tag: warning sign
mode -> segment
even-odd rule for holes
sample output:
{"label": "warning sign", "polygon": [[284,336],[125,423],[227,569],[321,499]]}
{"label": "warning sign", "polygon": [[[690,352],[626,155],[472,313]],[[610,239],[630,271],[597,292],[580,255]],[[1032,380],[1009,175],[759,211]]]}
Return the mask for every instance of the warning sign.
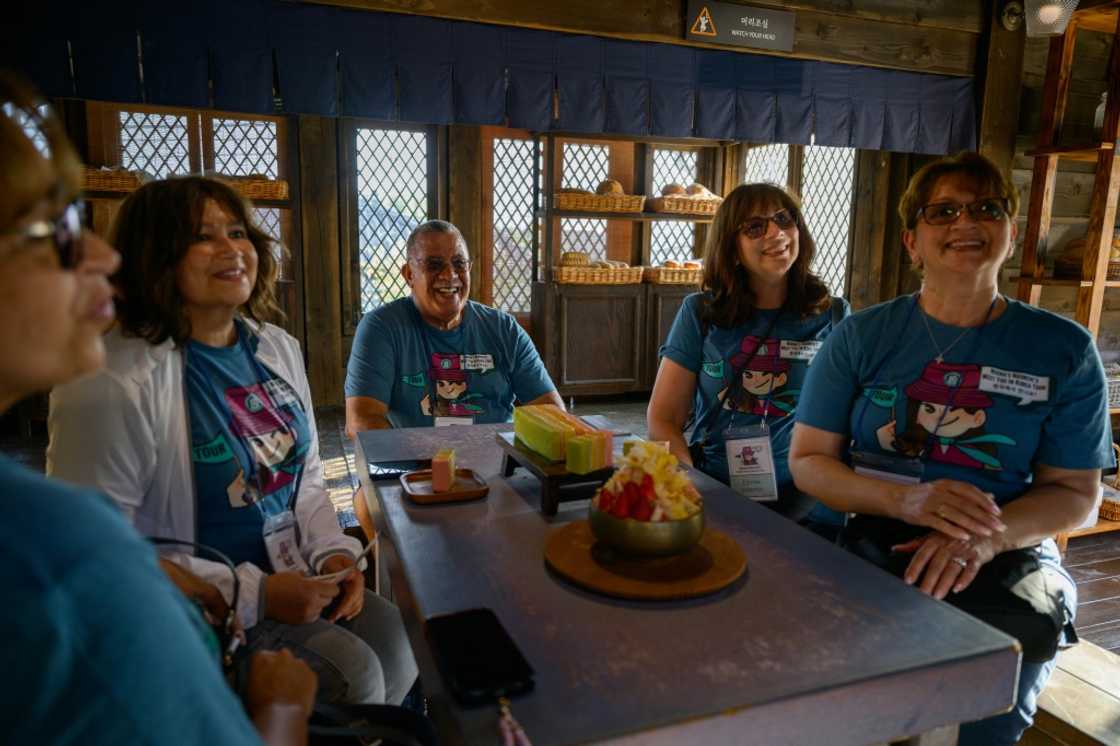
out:
{"label": "warning sign", "polygon": [[691,28],[690,33],[697,35],[714,37],[718,35],[713,18],[707,6],[702,6]]}
{"label": "warning sign", "polygon": [[717,0],[688,0],[688,13],[686,18],[693,20],[685,26],[685,38],[700,42],[786,51],[792,51],[794,45],[795,25],[795,16],[793,12],[759,8]]}

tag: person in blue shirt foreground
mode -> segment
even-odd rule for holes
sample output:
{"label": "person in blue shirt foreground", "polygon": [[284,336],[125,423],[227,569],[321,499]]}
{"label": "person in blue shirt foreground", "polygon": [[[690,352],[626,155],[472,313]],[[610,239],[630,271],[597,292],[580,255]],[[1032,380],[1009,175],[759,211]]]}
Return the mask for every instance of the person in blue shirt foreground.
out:
{"label": "person in blue shirt foreground", "polygon": [[[796,199],[775,184],[741,184],[723,201],[708,233],[705,255],[703,292],[687,296],[661,349],[661,360],[647,412],[650,439],[666,441],[677,458],[736,488],[741,482],[729,474],[729,461],[747,462],[758,448],[739,439],[728,454],[728,434],[733,428],[767,423],[774,462],[776,494],[764,495],[765,483],[751,495],[790,518],[827,534],[841,518],[796,490],[787,466],[788,447],[803,380],[821,343],[851,310],[842,298],[830,297],[826,286],[809,268],[817,249]],[[683,435],[690,414],[695,424],[688,444]]]}
{"label": "person in blue shirt foreground", "polygon": [[923,277],[920,291],[856,313],[825,342],[806,377],[790,451],[790,468],[799,487],[836,510],[854,514],[841,534],[841,543],[936,598],[943,599],[1019,639],[1024,653],[1016,704],[1010,712],[961,726],[960,744],[1014,744],[1033,720],[1037,697],[1049,677],[1060,641],[1071,641],[1077,589],[1062,567],[1053,536],[1082,524],[1095,502],[1102,469],[1113,465],[1104,371],[1091,334],[1074,322],[998,294],[998,271],[1013,249],[1018,196],[1013,185],[983,155],[965,153],[926,165],[913,176],[899,206],[906,250]]}
{"label": "person in blue shirt foreground", "polygon": [[471,260],[463,236],[453,224],[434,219],[415,228],[406,241],[407,259],[400,270],[412,293],[367,313],[359,324],[352,347],[345,384],[347,434],[369,429],[508,422],[515,403],[564,405],[528,335],[508,313],[469,300]]}
{"label": "person in blue shirt foreground", "polygon": [[[4,614],[0,616],[0,666],[7,680],[0,703],[0,742],[11,745],[173,743],[209,746],[216,744],[304,743],[317,682],[309,667],[286,651],[259,653],[251,660],[244,710],[223,678],[213,636],[199,612],[162,573],[155,553],[104,495],[41,477],[0,454],[0,579],[4,588]],[[0,71],[0,317],[0,413],[23,398],[99,368],[105,357],[102,334],[115,318],[108,277],[118,266],[119,255],[81,225],[80,164],[55,115],[20,81]],[[194,588],[206,586],[192,577]]]}

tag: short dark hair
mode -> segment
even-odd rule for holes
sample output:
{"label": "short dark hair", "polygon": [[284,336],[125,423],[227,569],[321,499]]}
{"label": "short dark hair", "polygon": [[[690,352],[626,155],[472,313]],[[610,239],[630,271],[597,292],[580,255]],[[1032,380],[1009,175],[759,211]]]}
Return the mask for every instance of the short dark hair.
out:
{"label": "short dark hair", "polygon": [[760,210],[777,205],[794,215],[797,223],[799,254],[787,274],[787,307],[803,317],[814,315],[829,307],[831,300],[827,286],[809,270],[816,251],[815,242],[803,218],[799,201],[782,187],[766,183],[741,184],[723,200],[708,231],[704,253],[703,288],[712,295],[702,317],[703,322],[723,327],[734,327],[746,322],[754,312],[756,299],[750,287],[748,270],[740,264],[737,238],[741,224]]}
{"label": "short dark hair", "polygon": [[240,194],[227,184],[212,178],[189,176],[151,182],[134,191],[122,204],[113,225],[110,241],[121,255],[121,266],[111,279],[117,293],[117,315],[124,333],[158,344],[170,338],[179,346],[190,337],[190,326],[177,281],[177,268],[198,234],[206,199],[212,199],[246,227],[247,234],[257,253],[258,269],[256,282],[248,301],[240,310],[243,315],[257,322],[279,319],[282,315],[277,303],[275,288],[281,256],[277,250],[278,243],[258,227],[252,217],[252,210]]}
{"label": "short dark hair", "polygon": [[411,231],[406,240],[406,257],[410,259],[414,257],[416,245],[421,236],[434,233],[452,235],[456,238],[457,245],[461,245],[469,256],[469,248],[460,230],[454,224],[444,220],[434,219],[420,224]]}
{"label": "short dark hair", "polygon": [[947,177],[957,177],[971,183],[980,194],[990,194],[1007,199],[1009,219],[1014,221],[1019,207],[1019,193],[1016,187],[990,159],[976,152],[964,151],[955,156],[942,158],[925,165],[912,176],[905,191],[900,200],[898,209],[901,220],[908,230],[914,230],[918,221],[918,209],[928,204],[933,190],[939,181]]}

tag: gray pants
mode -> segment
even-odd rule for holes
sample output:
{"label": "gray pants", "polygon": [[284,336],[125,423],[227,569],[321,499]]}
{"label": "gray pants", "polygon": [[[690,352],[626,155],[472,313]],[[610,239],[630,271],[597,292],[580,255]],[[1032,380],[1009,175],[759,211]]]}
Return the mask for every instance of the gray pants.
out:
{"label": "gray pants", "polygon": [[268,619],[262,620],[247,632],[248,651],[287,649],[307,663],[319,676],[318,700],[327,703],[400,704],[416,679],[418,671],[399,611],[395,605],[366,589],[363,610],[354,620],[332,623],[322,619],[307,624],[291,625]]}

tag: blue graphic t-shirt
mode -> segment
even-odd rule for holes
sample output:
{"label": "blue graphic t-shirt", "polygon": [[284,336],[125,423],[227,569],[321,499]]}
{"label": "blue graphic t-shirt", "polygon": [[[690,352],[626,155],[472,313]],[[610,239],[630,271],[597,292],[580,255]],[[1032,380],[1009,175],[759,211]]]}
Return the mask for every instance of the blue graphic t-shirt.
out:
{"label": "blue graphic t-shirt", "polygon": [[223,551],[236,563],[249,562],[266,571],[273,570],[263,539],[263,526],[266,516],[279,514],[291,505],[309,444],[308,420],[297,394],[289,384],[265,368],[254,357],[256,342],[243,322],[238,321],[238,341],[230,347],[213,347],[191,340],[186,344],[186,383],[191,432],[192,456],[198,514],[198,541]]}
{"label": "blue graphic t-shirt", "polygon": [[[851,434],[856,450],[918,458],[924,462],[923,482],[946,478],[970,482],[1005,503],[1021,495],[1028,487],[1037,464],[1070,469],[1106,468],[1113,464],[1104,372],[1095,344],[1085,328],[1052,313],[1012,300],[1002,315],[982,327],[967,329],[943,324],[924,314],[914,296],[905,296],[857,313],[826,341],[808,374],[796,420],[832,433]],[[939,348],[946,353],[939,362]]]}
{"label": "blue graphic t-shirt", "polygon": [[0,617],[0,666],[6,678],[0,724],[4,744],[145,744],[171,741],[186,746],[220,744],[260,746],[261,742],[241,704],[222,677],[218,659],[203,637],[199,612],[169,581],[157,564],[155,553],[106,496],[42,477],[0,455],[0,581],[4,589],[4,612]]}
{"label": "blue graphic t-shirt", "polygon": [[[850,306],[841,298],[832,298],[836,308],[806,319],[785,311],[775,321],[777,310],[757,310],[746,324],[733,328],[710,326],[706,338],[702,333],[700,313],[705,294],[697,293],[686,297],[659,355],[668,358],[697,375],[697,386],[693,412],[698,422],[729,385],[734,371],[747,362],[741,376],[742,389],[737,393],[735,412],[730,409],[730,396],[709,421],[709,445],[705,451],[707,472],[727,484],[729,477],[723,434],[728,428],[755,425],[765,419],[770,430],[779,487],[793,483],[788,468],[788,452],[794,412],[798,406],[803,379],[823,341],[830,333],[835,319],[842,319],[850,315]],[[769,327],[770,332],[766,339],[759,339]]]}
{"label": "blue graphic t-shirt", "polygon": [[471,301],[464,309],[461,323],[451,331],[438,330],[423,321],[411,297],[401,298],[364,315],[358,327],[348,365],[345,387],[346,396],[370,397],[389,405],[388,419],[394,427],[432,426],[436,417],[472,418],[475,423],[497,423],[510,421],[515,400],[524,403],[543,396],[555,388],[528,335],[508,313]]}

